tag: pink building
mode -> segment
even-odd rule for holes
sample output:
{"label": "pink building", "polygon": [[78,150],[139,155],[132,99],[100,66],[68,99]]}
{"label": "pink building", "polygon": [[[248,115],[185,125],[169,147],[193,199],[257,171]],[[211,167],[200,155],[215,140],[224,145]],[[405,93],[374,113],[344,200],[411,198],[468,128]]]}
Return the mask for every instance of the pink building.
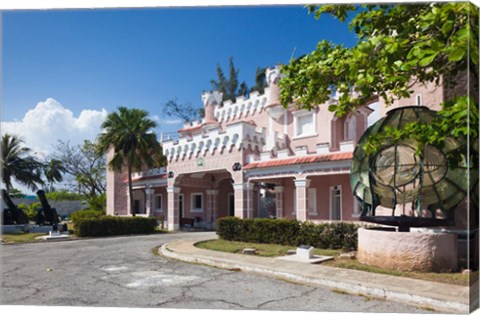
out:
{"label": "pink building", "polygon": [[[179,132],[179,140],[165,140],[162,144],[169,166],[165,169],[154,169],[134,174],[134,209],[129,209],[126,175],[109,171],[107,175],[107,214],[130,215],[134,211],[139,215],[164,217],[170,230],[176,230],[185,224],[194,224],[199,227],[213,228],[217,217],[232,216],[243,218],[270,217],[317,221],[324,220],[357,220],[361,212],[352,195],[349,178],[352,155],[355,145],[369,124],[385,114],[385,105],[376,99],[341,119],[328,111],[328,105],[335,103],[337,98],[333,96],[328,102],[311,111],[297,110],[293,104],[286,110],[279,103],[279,67],[267,70],[267,87],[264,94],[252,93],[248,99],[240,98],[234,103],[227,101],[221,105],[222,95],[217,92],[207,92],[202,95],[205,111],[205,117],[202,122],[187,123]],[[411,98],[395,105],[434,105],[443,101],[443,90],[429,86],[420,88]]]}
{"label": "pink building", "polygon": [[[292,103],[287,110],[279,105],[279,86],[280,71],[278,67],[267,71],[267,87],[264,94],[252,93],[248,99],[240,98],[234,103],[228,101],[221,104],[222,96],[219,92],[207,92],[202,95],[205,111],[205,117],[202,122],[187,124],[181,129],[177,140],[167,140],[162,143],[168,162],[168,168],[148,170],[134,174],[134,209],[129,209],[127,182],[126,174],[107,172],[107,214],[152,216],[165,219],[169,230],[176,230],[185,224],[212,229],[217,218],[228,216],[244,218],[269,217],[296,219],[300,221],[354,221],[360,218],[360,207],[352,195],[350,184],[350,171],[354,147],[367,127],[386,115],[387,111],[402,106],[423,105],[435,110],[440,109],[439,104],[458,95],[467,95],[469,86],[478,91],[478,85],[468,83],[469,76],[464,73],[452,78],[456,83],[455,87],[449,87],[440,80],[440,84],[415,85],[411,97],[395,101],[393,105],[387,107],[382,99],[375,99],[345,117],[340,118],[328,111],[328,105],[337,102],[338,96],[332,96],[330,100],[311,111],[299,110]],[[457,252],[459,258],[478,266],[478,211],[472,210],[467,198],[455,210],[455,226],[434,228],[429,232],[441,232],[447,229],[457,235]],[[379,215],[388,215],[392,210],[380,207],[376,208]],[[471,92],[472,96],[478,101],[478,93]]]}

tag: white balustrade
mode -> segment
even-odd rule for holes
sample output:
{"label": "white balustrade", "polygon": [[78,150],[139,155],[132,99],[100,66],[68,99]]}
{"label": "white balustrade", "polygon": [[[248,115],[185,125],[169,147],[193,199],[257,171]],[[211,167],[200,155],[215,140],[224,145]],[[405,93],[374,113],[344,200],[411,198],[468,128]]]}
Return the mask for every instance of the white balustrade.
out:
{"label": "white balustrade", "polygon": [[[185,137],[179,138],[177,142],[173,141],[164,141],[163,148],[168,161],[187,158],[186,159],[194,158],[200,154],[204,155],[215,150],[219,151],[225,148],[229,150],[233,147],[239,150],[245,146],[251,145],[251,147],[259,146],[260,151],[264,151],[265,141],[267,137],[265,128],[259,128],[249,123],[242,121],[238,121],[227,126],[225,131],[221,132],[218,128],[212,129],[208,134],[203,134],[199,133],[190,137]],[[275,134],[271,141],[276,149],[280,149],[285,147],[285,140],[283,136],[279,136]]]}
{"label": "white balustrade", "polygon": [[215,108],[215,116],[219,122],[226,121],[230,121],[235,120],[240,118],[254,115],[260,113],[267,103],[268,87],[265,91],[265,93],[260,95],[258,92],[252,92],[247,100],[243,96],[237,97],[235,104],[228,100],[223,102],[223,106]]}
{"label": "white balustrade", "polygon": [[132,173],[132,178],[138,178],[152,176],[158,175],[162,175],[166,174],[166,169],[165,167],[161,167],[159,168],[155,168],[140,172],[136,172]]}

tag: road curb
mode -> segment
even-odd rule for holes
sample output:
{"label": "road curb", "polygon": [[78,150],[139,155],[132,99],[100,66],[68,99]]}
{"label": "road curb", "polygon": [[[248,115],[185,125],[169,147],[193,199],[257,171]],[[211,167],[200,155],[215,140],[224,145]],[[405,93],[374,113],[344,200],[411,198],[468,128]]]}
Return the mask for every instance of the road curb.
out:
{"label": "road curb", "polygon": [[413,293],[406,293],[393,290],[376,288],[354,283],[333,281],[334,280],[307,277],[290,272],[283,272],[272,270],[267,268],[223,261],[219,259],[202,257],[175,252],[168,248],[169,243],[165,243],[158,250],[160,254],[166,257],[186,262],[193,263],[202,264],[223,269],[236,270],[260,274],[300,283],[305,284],[322,286],[333,290],[337,290],[355,295],[364,295],[396,302],[411,304],[423,308],[431,308],[437,311],[442,311],[456,313],[469,313],[470,309],[469,305],[445,299],[439,299],[420,295]]}

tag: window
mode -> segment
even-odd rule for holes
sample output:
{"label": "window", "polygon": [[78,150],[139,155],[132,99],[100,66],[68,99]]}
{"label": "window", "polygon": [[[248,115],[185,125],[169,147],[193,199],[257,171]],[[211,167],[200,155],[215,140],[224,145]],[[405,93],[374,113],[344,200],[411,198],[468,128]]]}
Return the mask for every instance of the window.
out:
{"label": "window", "polygon": [[308,191],[307,202],[308,200],[308,213],[312,215],[317,215],[317,211],[316,194],[316,188],[309,188]]}
{"label": "window", "polygon": [[201,193],[192,193],[191,198],[191,212],[203,212],[203,194]]}
{"label": "window", "polygon": [[347,141],[354,140],[356,135],[356,128],[357,118],[355,114],[350,114],[350,115],[345,122],[344,129],[344,140]]}
{"label": "window", "polygon": [[154,195],[154,211],[157,212],[162,212],[162,195],[158,194],[159,195]]}
{"label": "window", "polygon": [[299,137],[314,136],[316,135],[316,115],[311,112],[302,111],[300,112],[294,112],[294,133],[295,137]]}
{"label": "window", "polygon": [[334,186],[330,187],[330,220],[342,220],[342,196],[341,187],[339,184],[338,186]]}
{"label": "window", "polygon": [[421,94],[417,94],[416,97],[416,105],[423,105],[423,99]]}

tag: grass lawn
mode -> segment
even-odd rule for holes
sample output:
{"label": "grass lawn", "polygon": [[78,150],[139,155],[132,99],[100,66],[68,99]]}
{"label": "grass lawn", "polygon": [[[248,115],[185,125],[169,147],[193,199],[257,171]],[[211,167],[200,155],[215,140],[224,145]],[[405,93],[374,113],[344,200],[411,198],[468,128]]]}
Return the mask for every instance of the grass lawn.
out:
{"label": "grass lawn", "polygon": [[37,242],[42,242],[43,240],[34,239],[37,238],[35,237],[47,235],[49,233],[22,233],[20,234],[2,234],[1,237],[4,241],[6,243],[16,243]]}
{"label": "grass lawn", "polygon": [[[385,269],[360,263],[355,259],[336,259],[334,260],[323,263],[324,265],[341,268],[351,269],[370,272],[411,278],[422,280],[465,286],[469,285],[469,280],[470,278],[468,274],[463,274],[459,272],[454,273],[412,272],[393,270]],[[473,281],[478,275],[473,273],[470,275]]]}
{"label": "grass lawn", "polygon": [[[338,257],[342,250],[320,249],[314,249],[314,255],[333,256],[336,258],[321,264],[333,267],[351,269],[369,272],[412,278],[422,280],[458,285],[465,286],[469,285],[469,278],[473,280],[479,277],[477,272],[471,274],[453,273],[433,273],[411,272],[383,269],[359,263],[356,259],[340,258]],[[262,244],[231,241],[219,240],[213,240],[196,243],[195,246],[205,249],[241,254],[244,248],[257,248],[257,256],[272,257],[286,255],[289,249],[294,249],[296,247],[273,244]]]}
{"label": "grass lawn", "polygon": [[[198,242],[195,246],[206,249],[226,252],[235,253],[241,253],[244,248],[253,248],[257,249],[257,255],[265,257],[271,257],[287,255],[287,251],[290,249],[294,249],[297,247],[291,246],[280,245],[274,244],[267,244],[251,243],[231,241],[219,240],[210,240],[212,241]],[[314,249],[314,255],[333,256],[339,254],[342,250],[320,249]]]}

